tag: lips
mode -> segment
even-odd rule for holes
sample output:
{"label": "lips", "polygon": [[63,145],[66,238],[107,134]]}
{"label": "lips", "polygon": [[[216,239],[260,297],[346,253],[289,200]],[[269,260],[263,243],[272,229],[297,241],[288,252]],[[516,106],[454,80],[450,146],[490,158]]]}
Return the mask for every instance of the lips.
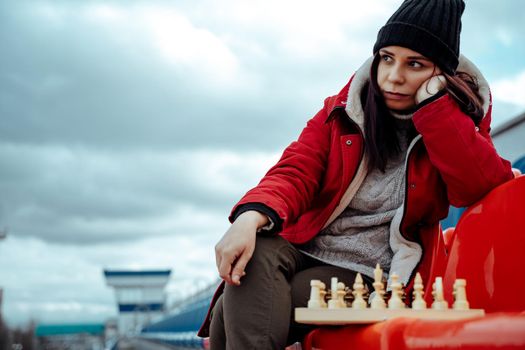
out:
{"label": "lips", "polygon": [[410,95],[406,94],[397,93],[393,92],[384,91],[384,97],[387,99],[397,100],[401,100],[405,99],[410,98]]}

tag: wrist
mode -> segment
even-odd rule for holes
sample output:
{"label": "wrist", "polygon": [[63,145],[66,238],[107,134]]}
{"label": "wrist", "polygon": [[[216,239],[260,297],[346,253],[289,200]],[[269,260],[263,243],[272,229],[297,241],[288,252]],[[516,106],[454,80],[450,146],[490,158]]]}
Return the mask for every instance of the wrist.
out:
{"label": "wrist", "polygon": [[236,218],[235,222],[241,222],[246,223],[252,225],[257,230],[266,225],[270,222],[267,216],[257,211],[253,210],[249,210],[242,213]]}

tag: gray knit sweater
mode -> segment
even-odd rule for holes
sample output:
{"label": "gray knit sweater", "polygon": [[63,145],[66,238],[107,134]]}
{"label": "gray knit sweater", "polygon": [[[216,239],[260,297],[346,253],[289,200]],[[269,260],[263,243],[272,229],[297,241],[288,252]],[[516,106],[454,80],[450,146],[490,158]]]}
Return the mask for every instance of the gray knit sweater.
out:
{"label": "gray knit sweater", "polygon": [[393,217],[397,209],[402,205],[405,192],[405,159],[408,146],[408,138],[407,133],[411,120],[395,119],[398,126],[398,135],[401,151],[399,155],[389,160],[384,173],[377,169],[369,172],[358,191],[345,210],[327,227],[301,249],[305,253],[324,262],[356,271],[373,278],[373,273],[376,263],[380,264],[386,274],[389,270],[393,254],[389,244],[390,226]]}

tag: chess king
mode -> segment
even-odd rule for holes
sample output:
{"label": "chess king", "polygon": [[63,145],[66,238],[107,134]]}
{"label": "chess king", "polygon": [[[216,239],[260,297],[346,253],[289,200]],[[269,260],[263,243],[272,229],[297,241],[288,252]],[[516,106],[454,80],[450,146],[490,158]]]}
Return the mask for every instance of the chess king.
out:
{"label": "chess king", "polygon": [[218,272],[224,281],[215,296],[199,335],[210,336],[211,349],[282,349],[289,343],[301,340],[308,328],[291,322],[293,308],[308,304],[311,279],[318,279],[330,286],[330,277],[337,276],[346,285],[351,285],[358,272],[362,275],[363,285],[373,290],[374,267],[380,263],[391,286],[390,271],[399,273],[398,283],[409,286],[426,249],[419,244],[440,233],[439,220],[446,216],[449,205],[468,206],[497,186],[513,178],[510,163],[498,155],[489,136],[491,116],[489,87],[483,76],[474,64],[460,54],[461,17],[465,7],[463,0],[406,0],[379,31],[370,58],[364,62],[338,94],[325,99],[322,108],[306,125],[299,137],[286,148],[281,158],[267,173],[257,186],[246,193],[234,207],[229,218],[232,224],[215,248]]}

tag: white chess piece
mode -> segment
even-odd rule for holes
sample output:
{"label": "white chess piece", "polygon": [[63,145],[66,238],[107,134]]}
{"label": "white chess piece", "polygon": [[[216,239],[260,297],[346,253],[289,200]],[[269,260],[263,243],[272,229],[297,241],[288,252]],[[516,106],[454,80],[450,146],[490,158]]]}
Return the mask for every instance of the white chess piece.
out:
{"label": "white chess piece", "polygon": [[335,277],[334,276],[331,280],[331,298],[328,302],[328,308],[330,309],[347,308],[345,300],[344,302],[344,297],[346,293],[345,291],[345,287],[344,283],[337,281],[339,280]]}
{"label": "white chess piece", "polygon": [[331,280],[331,296],[329,301],[328,302],[328,308],[330,309],[334,309],[339,308],[338,288],[338,281],[337,277],[332,277]]}
{"label": "white chess piece", "polygon": [[419,310],[423,310],[427,308],[426,302],[425,301],[423,297],[423,293],[424,288],[421,276],[419,272],[416,275],[414,283],[413,300],[412,305],[412,309]]}
{"label": "white chess piece", "polygon": [[311,285],[311,289],[310,298],[308,302],[308,308],[323,308],[325,303],[324,300],[324,296],[326,293],[324,289],[325,289],[325,284],[319,280],[311,280],[310,285]]}
{"label": "white chess piece", "polygon": [[453,304],[453,309],[456,310],[469,310],[469,302],[467,301],[466,292],[466,280],[464,279],[456,279],[455,283],[454,284],[454,291],[453,293],[455,298],[455,302]]}
{"label": "white chess piece", "polygon": [[352,308],[355,309],[365,309],[367,308],[367,304],[363,297],[365,291],[364,290],[364,286],[362,277],[360,273],[357,273],[355,281],[353,285],[353,290],[352,294],[354,295],[354,300],[352,304]]}
{"label": "white chess piece", "polygon": [[385,294],[384,289],[384,285],[382,281],[382,276],[383,272],[378,263],[374,271],[374,276],[375,280],[373,284],[375,294],[372,299],[371,304],[371,309],[386,309],[386,304],[383,298],[384,294]]}
{"label": "white chess piece", "polygon": [[322,283],[320,291],[320,297],[321,307],[323,308],[327,308],[326,295],[327,293],[326,289],[326,285],[322,282],[320,283]]}
{"label": "white chess piece", "polygon": [[347,306],[345,301],[344,298],[346,294],[345,288],[347,287],[342,282],[338,282],[337,287],[337,294],[339,306],[341,308],[346,308]]}
{"label": "white chess piece", "polygon": [[402,299],[401,298],[402,292],[403,294],[402,288],[402,284],[398,281],[399,277],[395,272],[391,276],[391,296],[388,302],[388,308],[391,309],[404,309],[405,305]]}
{"label": "white chess piece", "polygon": [[434,298],[434,302],[432,304],[432,309],[443,310],[449,309],[448,308],[448,304],[444,297],[443,284],[442,277],[436,277],[435,281],[433,285],[433,291],[432,293]]}
{"label": "white chess piece", "polygon": [[333,309],[337,308],[337,285],[338,281],[337,277],[332,277],[331,280],[330,296],[330,300],[328,302],[328,307],[329,309]]}

